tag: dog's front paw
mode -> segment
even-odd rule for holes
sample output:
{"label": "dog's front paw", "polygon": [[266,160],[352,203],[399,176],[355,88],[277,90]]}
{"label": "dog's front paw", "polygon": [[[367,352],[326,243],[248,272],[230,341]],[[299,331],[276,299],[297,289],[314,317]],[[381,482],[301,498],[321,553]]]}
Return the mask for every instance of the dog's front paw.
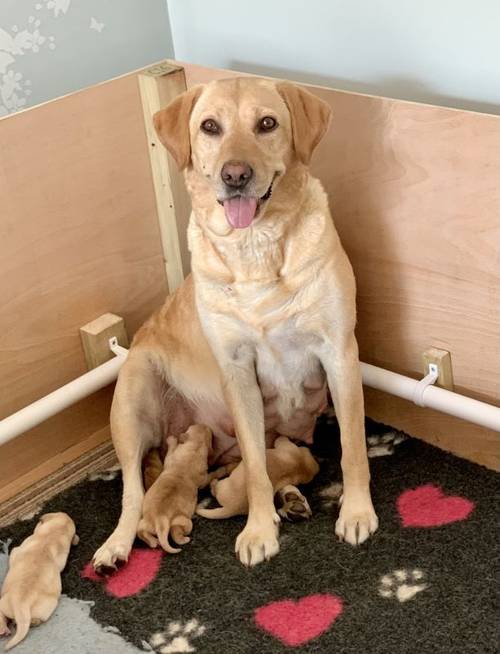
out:
{"label": "dog's front paw", "polygon": [[112,535],[96,552],[94,555],[92,563],[97,574],[104,575],[110,574],[116,570],[118,566],[123,565],[127,562],[131,549],[132,544],[128,544]]}
{"label": "dog's front paw", "polygon": [[269,560],[279,552],[278,532],[279,516],[276,514],[266,521],[255,520],[249,521],[237,538],[235,549],[237,555],[241,563],[247,567],[256,565],[265,560]]}
{"label": "dog's front paw", "polygon": [[353,545],[358,545],[366,541],[378,528],[378,519],[374,510],[369,494],[367,497],[359,498],[349,498],[345,495],[335,527],[335,533],[340,540],[345,541]]}

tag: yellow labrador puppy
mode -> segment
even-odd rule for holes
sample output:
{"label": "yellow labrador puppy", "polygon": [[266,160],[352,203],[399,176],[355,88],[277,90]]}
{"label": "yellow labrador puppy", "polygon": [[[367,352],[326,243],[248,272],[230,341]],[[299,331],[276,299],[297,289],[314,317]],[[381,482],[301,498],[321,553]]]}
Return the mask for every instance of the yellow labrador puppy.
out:
{"label": "yellow labrador puppy", "polygon": [[13,549],[10,555],[8,572],[2,587],[0,603],[0,635],[7,635],[9,631],[6,619],[8,618],[16,622],[16,633],[4,649],[9,650],[23,640],[27,634],[31,624],[36,625],[48,620],[57,606],[62,589],[60,573],[65,567],[71,545],[78,543],[79,539],[75,532],[75,523],[66,513],[47,513],[41,517],[32,535],[25,539],[21,545]]}
{"label": "yellow labrador puppy", "polygon": [[[273,493],[279,492],[285,503],[290,495],[290,501],[295,501],[303,512],[301,517],[306,518],[312,514],[306,499],[301,495],[295,485],[310,483],[319,471],[319,466],[308,448],[304,447],[299,447],[284,436],[280,436],[276,441],[274,447],[266,450],[266,469],[273,488]],[[209,519],[219,519],[248,514],[248,504],[246,486],[246,475],[244,463],[240,462],[230,475],[219,480],[214,478],[210,485],[211,492],[221,506],[217,508],[208,509],[201,505],[197,507],[196,514]]]}
{"label": "yellow labrador puppy", "polygon": [[273,503],[273,489],[266,471],[265,451],[279,435],[310,441],[317,416],[325,409],[329,386],[341,428],[344,499],[335,528],[337,536],[354,545],[365,541],[379,524],[371,501],[364,429],[363,395],[357,344],[354,333],[356,319],[354,275],[330,216],[327,197],[318,180],[311,177],[308,166],[312,153],[330,124],[330,108],[320,99],[293,84],[253,78],[220,80],[185,92],[154,117],[157,133],[184,173],[193,204],[188,233],[193,273],[138,332],[118,379],[111,414],[112,437],[123,471],[124,486],[121,518],[114,532],[94,556],[94,566],[101,571],[127,559],[141,514],[142,496],[141,459],[151,447],[199,422],[208,426],[214,434],[213,464],[244,459],[249,509],[247,524],[236,540],[236,551],[243,565],[253,565],[278,554],[278,518]]}
{"label": "yellow labrador puppy", "polygon": [[167,439],[168,450],[161,473],[147,491],[143,503],[142,516],[138,526],[137,535],[152,548],[157,548],[158,542],[167,553],[179,553],[182,549],[173,547],[169,542],[169,535],[179,546],[190,542],[189,534],[192,530],[192,517],[195,511],[198,497],[198,490],[208,483],[207,463],[209,450],[212,442],[212,434],[207,427],[197,425],[191,427],[178,439],[172,436]]}

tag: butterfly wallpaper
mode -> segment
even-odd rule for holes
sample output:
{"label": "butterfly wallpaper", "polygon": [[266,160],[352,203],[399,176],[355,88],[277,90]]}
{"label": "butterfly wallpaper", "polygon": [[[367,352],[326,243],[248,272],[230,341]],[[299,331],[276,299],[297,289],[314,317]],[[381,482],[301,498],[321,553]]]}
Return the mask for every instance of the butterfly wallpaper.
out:
{"label": "butterfly wallpaper", "polygon": [[148,0],[147,9],[143,0],[15,0],[1,0],[0,5],[0,117],[111,78],[173,55],[166,0]]}

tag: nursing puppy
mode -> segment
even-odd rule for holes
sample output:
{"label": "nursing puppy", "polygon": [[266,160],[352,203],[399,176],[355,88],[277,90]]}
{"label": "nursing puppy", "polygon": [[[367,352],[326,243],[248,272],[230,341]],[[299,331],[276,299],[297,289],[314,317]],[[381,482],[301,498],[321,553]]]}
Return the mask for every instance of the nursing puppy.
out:
{"label": "nursing puppy", "polygon": [[7,618],[16,622],[16,633],[4,649],[9,650],[25,638],[31,625],[37,625],[48,620],[57,606],[62,589],[60,573],[65,567],[71,545],[76,545],[80,539],[75,532],[75,523],[66,513],[47,513],[41,517],[32,535],[25,539],[21,545],[13,549],[10,555],[8,572],[2,587],[0,603],[0,635],[8,635]]}
{"label": "nursing puppy", "polygon": [[[304,447],[299,447],[285,437],[281,437],[276,440],[274,448],[266,450],[266,467],[274,492],[282,491],[283,500],[287,500],[289,495],[299,498],[303,498],[295,485],[309,483],[319,471],[319,466],[309,450]],[[248,513],[248,501],[246,489],[246,479],[244,463],[240,463],[227,478],[212,481],[210,485],[211,492],[222,507],[213,509],[197,508],[197,514],[203,517],[211,519],[220,519]],[[306,501],[304,508],[306,512],[310,510]]]}
{"label": "nursing puppy", "polygon": [[[212,435],[208,428],[200,425],[194,425],[178,438],[172,437],[167,438],[168,448],[162,471],[146,493],[143,504],[142,517],[138,526],[137,535],[152,548],[157,548],[158,542],[167,553],[179,553],[181,549],[172,547],[169,542],[169,535],[178,546],[190,542],[189,534],[192,530],[192,517],[195,511],[199,488],[207,484],[207,464]],[[154,474],[154,470],[150,470],[149,474]],[[144,474],[148,474],[147,467]]]}

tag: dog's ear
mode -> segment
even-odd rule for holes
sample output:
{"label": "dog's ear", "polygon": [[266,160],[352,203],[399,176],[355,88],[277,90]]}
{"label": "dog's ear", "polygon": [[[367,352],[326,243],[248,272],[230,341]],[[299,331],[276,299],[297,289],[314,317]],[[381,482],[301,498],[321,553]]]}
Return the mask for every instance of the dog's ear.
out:
{"label": "dog's ear", "polygon": [[153,122],[157,133],[160,140],[170,153],[175,160],[180,170],[182,170],[188,166],[191,160],[191,149],[189,129],[189,121],[192,110],[202,90],[202,86],[197,86],[183,93],[176,98],[166,107],[156,113],[153,117]]}
{"label": "dog's ear", "polygon": [[314,150],[321,140],[329,127],[331,116],[331,110],[328,104],[309,92],[293,84],[286,82],[277,83],[277,89],[287,106],[291,117],[292,132],[294,148],[298,159],[307,166]]}

